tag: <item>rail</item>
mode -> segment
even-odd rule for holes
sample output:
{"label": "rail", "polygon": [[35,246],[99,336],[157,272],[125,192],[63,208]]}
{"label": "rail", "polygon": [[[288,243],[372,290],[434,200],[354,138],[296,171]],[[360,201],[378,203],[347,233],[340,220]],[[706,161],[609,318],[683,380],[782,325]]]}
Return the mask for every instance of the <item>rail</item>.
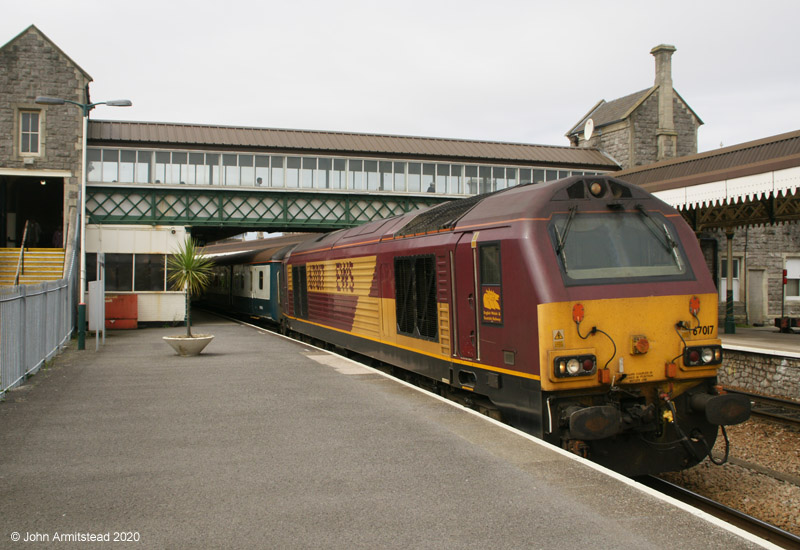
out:
{"label": "rail", "polygon": [[768,396],[735,389],[726,388],[725,391],[744,395],[750,398],[752,406],[752,413],[758,415],[777,419],[794,424],[800,424],[800,402]]}
{"label": "rail", "polygon": [[672,483],[653,476],[646,476],[639,481],[650,488],[690,505],[750,533],[784,548],[800,548],[800,537],[773,525],[746,514]]}

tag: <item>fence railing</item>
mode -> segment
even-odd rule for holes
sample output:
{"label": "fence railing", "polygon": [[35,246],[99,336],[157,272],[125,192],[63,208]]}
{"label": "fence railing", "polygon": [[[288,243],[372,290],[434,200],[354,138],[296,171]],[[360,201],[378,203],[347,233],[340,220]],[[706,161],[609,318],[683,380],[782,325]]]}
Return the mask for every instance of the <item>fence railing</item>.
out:
{"label": "fence railing", "polygon": [[35,284],[0,287],[0,398],[9,389],[18,385],[28,376],[39,370],[44,364],[55,356],[71,337],[75,327],[75,318],[78,272],[76,247],[74,241],[72,246],[68,246],[64,272],[66,276],[59,280]]}

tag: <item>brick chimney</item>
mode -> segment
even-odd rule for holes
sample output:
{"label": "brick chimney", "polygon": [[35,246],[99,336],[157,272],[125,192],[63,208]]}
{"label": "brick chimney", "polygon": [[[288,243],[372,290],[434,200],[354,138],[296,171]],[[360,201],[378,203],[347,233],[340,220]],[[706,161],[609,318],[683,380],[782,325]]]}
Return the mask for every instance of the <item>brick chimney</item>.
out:
{"label": "brick chimney", "polygon": [[659,105],[659,114],[657,134],[657,160],[662,160],[668,158],[673,158],[677,156],[677,134],[674,123],[673,114],[673,104],[674,92],[671,71],[671,58],[676,49],[673,45],[662,44],[653,48],[650,53],[655,57],[655,85],[658,89]]}

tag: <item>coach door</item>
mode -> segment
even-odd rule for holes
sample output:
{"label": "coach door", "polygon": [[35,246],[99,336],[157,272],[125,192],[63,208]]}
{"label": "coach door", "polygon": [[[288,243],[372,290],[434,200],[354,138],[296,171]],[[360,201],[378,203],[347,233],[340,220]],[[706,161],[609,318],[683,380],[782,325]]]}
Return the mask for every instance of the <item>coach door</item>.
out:
{"label": "coach door", "polygon": [[477,292],[476,247],[478,232],[463,234],[456,247],[452,263],[454,282],[454,324],[457,328],[455,355],[467,359],[480,360],[480,343],[479,325],[477,321],[477,309],[476,300]]}

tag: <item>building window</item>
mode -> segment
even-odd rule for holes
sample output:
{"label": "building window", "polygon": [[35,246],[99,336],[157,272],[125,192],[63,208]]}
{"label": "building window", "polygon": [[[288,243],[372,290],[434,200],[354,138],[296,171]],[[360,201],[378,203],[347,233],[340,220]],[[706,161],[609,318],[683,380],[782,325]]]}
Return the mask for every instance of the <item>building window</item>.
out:
{"label": "building window", "polygon": [[437,340],[438,316],[436,297],[437,292],[435,262],[435,256],[421,256],[416,257],[396,257],[394,262],[395,276],[395,290],[397,329],[398,333],[429,340]]}
{"label": "building window", "polygon": [[165,255],[161,254],[136,254],[134,264],[134,291],[164,291],[165,287]]}
{"label": "building window", "polygon": [[[719,298],[720,302],[725,302],[727,298],[727,259],[721,259],[721,269],[720,271],[721,275],[719,289]],[[732,262],[733,297],[734,301],[740,301],[739,294],[740,287],[739,274],[739,265],[740,263],[738,258],[734,258]]]}
{"label": "building window", "polygon": [[20,114],[20,153],[26,155],[38,155],[40,152],[40,113],[32,111],[22,111]]}
{"label": "building window", "polygon": [[787,258],[786,262],[787,280],[785,290],[785,295],[788,300],[800,300],[800,258]]}

